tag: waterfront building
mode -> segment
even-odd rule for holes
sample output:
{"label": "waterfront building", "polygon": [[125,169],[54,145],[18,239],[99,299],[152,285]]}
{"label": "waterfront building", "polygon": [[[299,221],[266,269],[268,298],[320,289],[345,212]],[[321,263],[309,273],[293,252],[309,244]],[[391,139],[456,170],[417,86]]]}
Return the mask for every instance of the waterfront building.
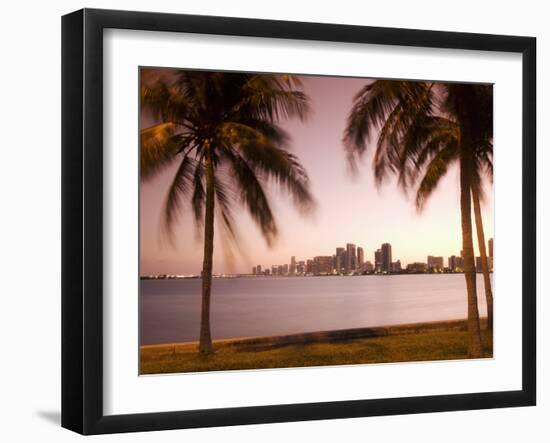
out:
{"label": "waterfront building", "polygon": [[381,247],[382,255],[382,272],[391,272],[392,254],[392,249],[391,244],[387,243],[383,243]]}
{"label": "waterfront building", "polygon": [[364,250],[362,247],[358,247],[357,250],[357,268],[361,270],[364,263]]}
{"label": "waterfront building", "polygon": [[395,261],[397,262],[392,262],[391,267],[391,272],[398,273],[402,271],[402,268],[400,260]]}
{"label": "waterfront building", "polygon": [[317,275],[323,275],[332,274],[332,270],[333,258],[332,256],[316,256],[313,260],[313,273]]}
{"label": "waterfront building", "polygon": [[448,258],[448,267],[452,272],[456,272],[458,267],[457,261],[458,257],[454,255],[453,255],[449,257]]}
{"label": "waterfront building", "polygon": [[348,243],[346,246],[346,265],[345,267],[346,273],[352,272],[356,270],[357,264],[356,249],[356,245],[354,244]]}
{"label": "waterfront building", "polygon": [[346,256],[346,252],[345,248],[341,247],[337,247],[336,250],[335,268],[337,272],[337,273],[341,273],[345,272],[346,264],[347,260]]}
{"label": "waterfront building", "polygon": [[383,260],[382,251],[383,250],[379,249],[375,251],[374,258],[374,268],[375,272],[382,272],[382,264]]}
{"label": "waterfront building", "polygon": [[441,256],[428,256],[427,259],[427,265],[429,270],[436,271],[440,271],[444,268],[443,261],[443,257]]}
{"label": "waterfront building", "polygon": [[369,261],[365,261],[363,265],[363,269],[361,269],[365,272],[374,272],[374,268],[373,264]]}
{"label": "waterfront building", "polygon": [[407,271],[413,273],[421,273],[426,272],[427,268],[427,263],[415,262],[407,265]]}
{"label": "waterfront building", "polygon": [[292,256],[290,262],[289,272],[292,276],[293,275],[296,273],[296,260],[295,256]]}

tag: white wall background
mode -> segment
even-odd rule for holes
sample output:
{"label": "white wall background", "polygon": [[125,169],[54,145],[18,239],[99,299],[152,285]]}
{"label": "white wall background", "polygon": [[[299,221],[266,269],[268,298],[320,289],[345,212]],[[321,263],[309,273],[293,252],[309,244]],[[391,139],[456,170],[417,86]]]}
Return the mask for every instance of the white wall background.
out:
{"label": "white wall background", "polygon": [[[439,1],[418,0],[413,2],[405,0],[372,3],[343,0],[328,3],[287,0],[273,2],[219,1],[181,2],[132,0],[33,2],[21,0],[3,3],[0,48],[0,273],[2,279],[0,306],[0,434],[5,441],[75,441],[84,438],[59,427],[60,399],[60,15],[82,7],[128,9],[323,22],[536,36],[538,40],[538,70],[539,228],[550,222],[549,180],[542,178],[543,169],[550,173],[550,157],[542,155],[545,124],[549,119],[550,94],[543,84],[543,78],[550,76],[550,30],[544,2],[525,0],[521,2],[485,2],[467,0],[445,4]],[[444,442],[483,441],[549,441],[550,385],[546,376],[550,369],[548,345],[550,326],[545,321],[549,304],[543,297],[550,289],[550,281],[547,274],[539,277],[539,386],[537,407],[298,423],[120,435],[96,437],[94,441],[197,441],[252,442],[362,440]],[[550,247],[549,234],[539,229],[539,276],[550,263],[540,251]]]}

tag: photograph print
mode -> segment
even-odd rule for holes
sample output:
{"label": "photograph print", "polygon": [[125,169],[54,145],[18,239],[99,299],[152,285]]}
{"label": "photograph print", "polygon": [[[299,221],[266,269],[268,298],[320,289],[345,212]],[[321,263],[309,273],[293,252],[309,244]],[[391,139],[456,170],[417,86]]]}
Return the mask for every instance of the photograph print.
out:
{"label": "photograph print", "polygon": [[244,72],[201,71],[189,69],[142,67],[140,71],[140,243],[139,344],[140,374],[155,374],[477,359],[493,357],[493,117],[493,86],[489,84]]}

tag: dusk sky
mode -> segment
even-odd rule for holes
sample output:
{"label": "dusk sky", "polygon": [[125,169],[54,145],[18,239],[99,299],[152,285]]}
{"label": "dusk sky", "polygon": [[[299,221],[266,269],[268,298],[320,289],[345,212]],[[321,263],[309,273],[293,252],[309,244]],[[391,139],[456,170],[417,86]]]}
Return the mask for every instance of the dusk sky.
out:
{"label": "dusk sky", "polygon": [[[311,97],[312,114],[305,123],[296,120],[279,122],[290,133],[292,152],[296,154],[309,174],[312,192],[317,202],[316,212],[311,216],[300,215],[286,194],[275,189],[270,189],[272,208],[278,224],[279,236],[274,246],[270,249],[249,215],[240,207],[234,208],[235,223],[239,230],[241,251],[236,253],[233,260],[227,259],[219,229],[215,234],[214,273],[250,273],[252,267],[260,264],[263,268],[290,262],[290,257],[295,255],[298,262],[320,255],[333,255],[337,247],[352,243],[365,249],[365,259],[374,262],[374,252],[384,242],[392,243],[393,261],[400,259],[403,266],[414,261],[426,262],[428,255],[444,256],[446,266],[448,256],[460,254],[462,242],[460,216],[458,168],[452,167],[421,213],[416,212],[413,192],[407,197],[392,178],[379,189],[375,186],[372,168],[372,158],[376,137],[371,140],[371,145],[356,177],[350,175],[342,142],[344,128],[354,95],[369,79],[304,76],[304,91]],[[156,177],[140,186],[140,221],[141,275],[156,274],[200,274],[203,254],[202,240],[197,237],[192,214],[187,203],[179,223],[175,228],[175,240],[173,245],[162,239],[160,227],[162,209],[177,162]],[[493,237],[493,188],[486,184],[486,200],[483,206],[483,217],[486,239]],[[142,115],[142,128],[151,125],[151,121]],[[477,240],[474,236],[474,246],[477,256]]]}

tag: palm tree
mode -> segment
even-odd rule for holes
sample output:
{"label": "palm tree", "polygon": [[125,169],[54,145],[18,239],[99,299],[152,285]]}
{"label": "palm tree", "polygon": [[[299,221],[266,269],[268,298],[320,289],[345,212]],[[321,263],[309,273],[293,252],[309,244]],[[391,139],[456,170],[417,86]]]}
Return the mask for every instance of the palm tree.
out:
{"label": "palm tree", "polygon": [[471,188],[481,265],[484,281],[487,309],[487,327],[491,332],[493,328],[493,299],[486,251],[480,201],[483,199],[482,178],[484,174],[492,180],[492,158],[493,146],[492,142],[493,100],[492,87],[488,85],[449,85],[447,108],[452,110],[457,117],[457,121],[461,128],[460,133],[462,137],[467,133],[473,155],[472,160],[472,177]]}
{"label": "palm tree", "polygon": [[[472,108],[467,111],[470,117],[475,119],[474,135],[473,162],[471,184],[471,190],[479,252],[484,282],[487,310],[487,327],[491,332],[493,328],[493,299],[481,211],[481,203],[484,199],[484,195],[482,183],[485,176],[492,182],[493,167],[492,160],[493,147],[492,138],[492,87],[484,85],[476,85],[472,89],[475,96]],[[417,123],[418,127],[413,135],[417,137],[405,141],[413,144],[405,151],[410,152],[414,151],[414,144],[420,142],[418,135],[423,130],[425,139],[441,149],[443,156],[436,157],[432,167],[426,170],[425,180],[421,184],[417,192],[417,206],[420,210],[428,198],[436,187],[441,177],[445,174],[450,163],[459,158],[461,130],[455,116],[454,120],[438,118],[429,120],[429,125]],[[413,169],[407,173],[411,176],[417,171],[421,171],[425,163],[429,158],[434,146],[428,145],[426,152],[418,158]],[[447,97],[454,92],[452,88],[446,91]],[[441,166],[441,161],[447,164]]]}
{"label": "palm tree", "polygon": [[490,278],[489,267],[487,258],[486,247],[481,210],[481,203],[484,198],[483,188],[482,184],[484,175],[492,182],[493,176],[493,105],[493,90],[491,86],[483,85],[477,85],[475,89],[476,97],[475,96],[476,105],[475,110],[476,126],[475,130],[476,136],[474,155],[476,163],[474,181],[472,188],[472,193],[479,251],[484,282],[487,310],[487,327],[489,331],[493,332],[493,297]]}
{"label": "palm tree", "polygon": [[165,232],[171,233],[184,203],[189,200],[198,227],[204,225],[204,252],[202,274],[202,301],[199,352],[206,355],[213,352],[210,323],[210,309],[214,239],[214,222],[216,218],[227,236],[236,239],[232,211],[235,204],[241,204],[250,214],[270,246],[277,235],[277,227],[266,192],[266,186],[277,185],[290,194],[299,209],[306,212],[313,208],[314,202],[309,190],[308,176],[296,157],[287,150],[289,136],[276,123],[282,119],[297,117],[303,120],[309,111],[308,98],[301,90],[300,80],[297,76],[278,75],[177,71],[169,72],[162,78],[151,79],[144,70],[141,91],[142,106],[151,112],[159,123],[141,131],[141,179],[147,180],[176,160],[179,165],[169,188],[164,209]]}
{"label": "palm tree", "polygon": [[[471,196],[474,189],[479,190],[480,178],[479,169],[492,154],[492,141],[489,136],[487,119],[483,117],[484,127],[473,121],[481,111],[475,109],[480,95],[479,87],[471,85],[448,85],[424,82],[389,81],[381,80],[367,85],[356,94],[345,132],[344,140],[351,166],[355,167],[356,160],[364,154],[375,129],[379,129],[373,164],[376,182],[380,184],[391,173],[396,174],[400,185],[406,190],[416,186],[416,206],[420,211],[451,164],[457,161],[460,171],[460,195],[464,262],[468,301],[469,354],[473,357],[478,357],[482,354],[475,276],[471,215]],[[491,154],[487,153],[490,140]],[[483,227],[478,222],[478,230]]]}

